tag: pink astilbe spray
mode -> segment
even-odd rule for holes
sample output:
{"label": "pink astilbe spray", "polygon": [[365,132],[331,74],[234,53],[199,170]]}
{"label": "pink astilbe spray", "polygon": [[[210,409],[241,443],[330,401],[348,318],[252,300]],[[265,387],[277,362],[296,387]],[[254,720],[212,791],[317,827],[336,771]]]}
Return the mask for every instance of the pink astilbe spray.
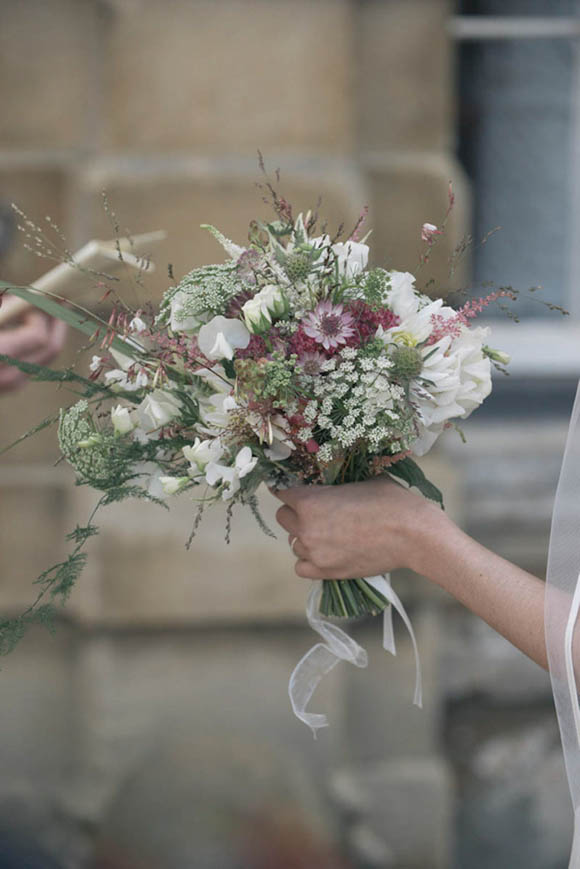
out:
{"label": "pink astilbe spray", "polygon": [[427,342],[428,346],[434,344],[447,336],[454,338],[458,338],[463,327],[469,327],[470,321],[481,313],[490,304],[500,298],[506,298],[515,299],[515,295],[507,290],[500,290],[491,293],[487,296],[467,301],[452,317],[446,318],[437,314],[432,315],[431,319],[433,330]]}

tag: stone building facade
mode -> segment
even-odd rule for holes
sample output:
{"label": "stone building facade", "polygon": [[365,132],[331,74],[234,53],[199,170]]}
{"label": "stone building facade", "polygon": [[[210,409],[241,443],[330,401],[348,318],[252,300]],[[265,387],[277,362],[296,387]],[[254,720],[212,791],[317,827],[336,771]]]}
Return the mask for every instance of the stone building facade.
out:
{"label": "stone building facade", "polygon": [[[547,678],[416,576],[394,579],[415,620],[425,671],[425,709],[411,707],[413,658],[404,636],[395,661],[382,655],[376,623],[357,626],[370,651],[370,670],[333,672],[315,700],[333,722],[317,741],[291,716],[286,693],[288,675],[312,640],[304,619],[305,586],[295,579],[284,535],[276,543],[262,536],[250,517],[235,515],[232,546],[223,545],[223,515],[208,515],[191,552],[183,548],[192,520],[191,504],[177,499],[168,514],[149,505],[125,504],[105,512],[88,568],[54,636],[33,631],[4,663],[0,675],[0,828],[38,843],[67,867],[323,867],[473,868],[485,865],[477,840],[471,858],[457,864],[458,822],[479,810],[465,785],[465,771],[476,756],[495,800],[485,804],[492,830],[500,814],[502,749],[491,740],[490,705],[511,722],[521,715],[531,752],[539,745],[546,767],[535,766],[529,790],[510,794],[513,801],[534,797],[533,811],[549,813],[550,799],[538,797],[537,781],[553,781],[552,802],[563,793],[562,771],[552,753],[556,732],[532,723],[536,708],[549,719]],[[376,263],[407,269],[418,260],[418,230],[425,220],[437,222],[446,209],[448,182],[453,178],[457,201],[446,238],[433,255],[435,286],[446,291],[446,260],[469,224],[470,192],[454,153],[455,119],[454,50],[445,26],[453,9],[450,0],[40,0],[0,0],[0,201],[15,202],[36,221],[48,214],[61,226],[73,250],[89,238],[113,235],[100,193],[105,189],[121,224],[135,233],[164,228],[169,238],[154,252],[158,269],[148,282],[148,297],[156,300],[167,283],[166,262],[177,276],[219,255],[200,223],[214,223],[232,238],[243,238],[248,220],[264,211],[256,186],[258,147],[271,168],[281,167],[283,192],[299,210],[321,197],[330,225],[353,222],[367,203]],[[94,499],[58,464],[54,432],[48,431],[0,457],[0,609],[16,614],[32,599],[34,576],[64,553],[64,534],[88,514]],[[538,496],[521,462],[501,484],[503,501],[486,486],[489,461],[520,439],[522,425],[473,423],[469,462],[451,440],[425,461],[425,470],[447,492],[448,508],[459,522],[535,570],[543,570],[549,503],[564,428],[556,420],[540,435],[543,508],[530,519],[513,520],[522,498]],[[33,384],[0,402],[0,439],[6,444],[67,400],[59,391]],[[23,284],[50,267],[31,257],[6,230],[0,277]],[[473,835],[491,836],[484,817],[466,822]],[[62,364],[85,352],[72,334]],[[263,511],[272,522],[276,504],[264,493]],[[483,712],[465,702],[479,697]],[[508,753],[517,776],[517,752]],[[529,455],[536,462],[538,437]]]}

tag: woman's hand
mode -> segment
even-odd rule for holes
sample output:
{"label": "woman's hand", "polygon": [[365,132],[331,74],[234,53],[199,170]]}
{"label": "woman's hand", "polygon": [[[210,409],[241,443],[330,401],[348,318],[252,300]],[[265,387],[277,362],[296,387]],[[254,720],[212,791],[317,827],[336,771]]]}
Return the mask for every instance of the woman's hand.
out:
{"label": "woman's hand", "polygon": [[[32,307],[17,319],[10,328],[0,329],[0,353],[28,362],[44,365],[51,361],[63,347],[67,327],[60,321],[51,318]],[[14,367],[0,363],[0,393],[7,392],[19,387],[27,377]],[[3,297],[2,302],[3,307],[12,305],[11,297]]]}
{"label": "woman's hand", "polygon": [[298,560],[295,569],[298,576],[314,579],[344,579],[377,575],[404,566],[422,573],[428,553],[428,541],[438,526],[449,522],[440,508],[389,479],[383,478],[370,481],[336,486],[305,486],[272,492],[285,503],[277,512],[277,521],[289,533],[289,541]]}

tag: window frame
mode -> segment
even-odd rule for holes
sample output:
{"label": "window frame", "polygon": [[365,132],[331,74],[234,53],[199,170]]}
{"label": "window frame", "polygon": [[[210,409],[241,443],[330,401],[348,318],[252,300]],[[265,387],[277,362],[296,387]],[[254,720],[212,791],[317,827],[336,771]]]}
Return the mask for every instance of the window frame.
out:
{"label": "window frame", "polygon": [[516,375],[543,377],[579,376],[580,372],[580,17],[546,17],[457,15],[449,18],[447,30],[454,42],[500,40],[568,39],[573,42],[574,60],[572,92],[572,138],[570,150],[571,205],[570,249],[567,255],[567,286],[565,306],[571,316],[564,318],[555,313],[543,320],[525,320],[517,324],[480,319],[479,323],[493,327],[492,344],[513,355],[510,370]]}

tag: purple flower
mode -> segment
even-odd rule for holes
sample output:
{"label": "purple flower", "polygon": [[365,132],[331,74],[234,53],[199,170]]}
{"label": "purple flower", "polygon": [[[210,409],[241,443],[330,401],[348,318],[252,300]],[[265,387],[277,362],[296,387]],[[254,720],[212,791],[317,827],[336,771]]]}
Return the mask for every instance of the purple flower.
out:
{"label": "purple flower", "polygon": [[326,361],[326,357],[322,353],[316,352],[304,352],[299,357],[298,362],[304,373],[311,376],[316,376],[320,374],[322,365]]}
{"label": "purple flower", "polygon": [[319,303],[316,308],[303,319],[301,324],[305,334],[317,341],[327,350],[334,348],[341,344],[345,344],[355,333],[353,316],[349,313],[344,311],[343,304],[333,305],[330,300],[324,300]]}

